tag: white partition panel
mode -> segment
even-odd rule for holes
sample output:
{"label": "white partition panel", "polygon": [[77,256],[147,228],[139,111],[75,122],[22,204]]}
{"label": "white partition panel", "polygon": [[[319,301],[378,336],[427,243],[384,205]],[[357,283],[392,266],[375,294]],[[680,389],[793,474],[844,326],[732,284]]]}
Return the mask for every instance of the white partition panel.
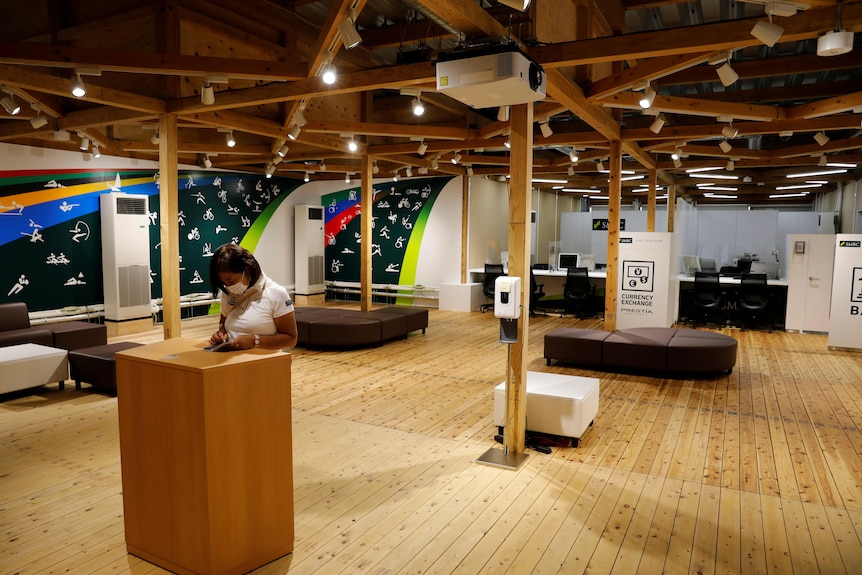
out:
{"label": "white partition panel", "polygon": [[828,342],[829,347],[856,349],[862,349],[862,234],[837,234],[835,245],[835,254]]}

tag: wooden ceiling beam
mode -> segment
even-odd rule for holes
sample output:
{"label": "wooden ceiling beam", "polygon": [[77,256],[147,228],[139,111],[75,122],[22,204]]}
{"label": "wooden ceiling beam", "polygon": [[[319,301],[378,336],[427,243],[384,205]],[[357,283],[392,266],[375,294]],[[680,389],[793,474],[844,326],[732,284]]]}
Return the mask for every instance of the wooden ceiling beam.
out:
{"label": "wooden ceiling beam", "polygon": [[[844,114],[819,118],[815,120],[779,120],[768,122],[757,121],[743,122],[734,121],[732,126],[738,130],[738,137],[774,134],[786,131],[795,132],[811,132],[831,130],[859,128],[860,120],[858,116]],[[665,125],[658,135],[646,128],[623,129],[623,138],[644,142],[664,140],[685,140],[689,141],[712,137],[719,138],[723,137],[721,131],[727,124],[718,122],[710,124],[699,124],[680,126]]]}
{"label": "wooden ceiling beam", "polygon": [[650,59],[639,64],[597,81],[590,85],[586,93],[588,100],[595,103],[596,100],[631,88],[639,82],[656,80],[677,72],[705,62],[715,52],[698,52],[690,54],[682,54]]}
{"label": "wooden ceiling beam", "polygon": [[808,119],[850,111],[857,109],[862,110],[862,91],[854,93],[842,95],[803,105],[798,105],[785,109],[785,114],[788,119]]}
{"label": "wooden ceiling beam", "polygon": [[[785,76],[790,73],[794,74],[817,73],[833,70],[855,69],[859,67],[858,55],[851,52],[844,55],[828,57],[822,57],[815,54],[807,54],[732,61],[733,70],[738,74],[740,79],[758,79]],[[665,76],[661,82],[661,86],[680,86],[684,85],[719,82],[714,66],[697,66]]]}
{"label": "wooden ceiling beam", "polygon": [[224,58],[161,53],[147,53],[114,49],[110,50],[62,46],[51,44],[0,42],[0,59],[1,63],[73,69],[80,67],[91,67],[106,71],[146,74],[203,76],[208,75],[220,75],[242,79],[290,80],[301,79],[307,76],[307,65],[302,62],[286,62],[233,58]]}
{"label": "wooden ceiling beam", "polygon": [[471,130],[464,128],[441,127],[417,124],[418,125],[393,124],[361,122],[334,121],[336,122],[308,122],[303,128],[303,132],[316,133],[353,133],[357,135],[372,136],[405,137],[425,137],[431,139],[460,140],[471,138]]}
{"label": "wooden ceiling beam", "polygon": [[[71,80],[33,71],[16,66],[0,64],[0,83],[12,86],[65,97],[71,97]],[[79,100],[134,110],[155,113],[161,113],[165,111],[165,101],[96,85],[85,78],[88,93]]]}
{"label": "wooden ceiling beam", "polygon": [[[652,103],[651,110],[668,113],[675,113],[693,116],[705,116],[709,117],[728,116],[736,119],[770,121],[780,119],[780,110],[776,107],[741,103],[712,101],[690,98],[657,95]],[[628,92],[621,92],[602,99],[601,104],[606,107],[638,110],[642,109],[638,103],[641,97],[640,93]]]}
{"label": "wooden ceiling beam", "polygon": [[[611,62],[640,58],[649,58],[696,52],[709,52],[763,45],[749,33],[756,22],[764,19],[760,17],[721,22],[680,28],[574,41],[530,48],[528,53],[536,61],[546,67],[562,67]],[[822,8],[807,11],[788,18],[782,18],[781,24],[785,31],[781,38],[782,43],[818,38],[825,30],[833,30],[835,23],[835,8]],[[842,14],[842,27],[853,32],[862,31],[862,3],[843,5]]]}

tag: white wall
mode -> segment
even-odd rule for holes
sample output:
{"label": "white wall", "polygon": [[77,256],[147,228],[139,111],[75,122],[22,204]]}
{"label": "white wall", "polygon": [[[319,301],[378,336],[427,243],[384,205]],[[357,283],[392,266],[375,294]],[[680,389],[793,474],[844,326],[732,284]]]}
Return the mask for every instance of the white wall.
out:
{"label": "white wall", "polygon": [[[482,268],[486,262],[500,264],[500,251],[508,251],[508,184],[474,177],[470,178],[469,205],[468,268]],[[460,215],[457,222],[449,222],[449,228],[460,231]]]}

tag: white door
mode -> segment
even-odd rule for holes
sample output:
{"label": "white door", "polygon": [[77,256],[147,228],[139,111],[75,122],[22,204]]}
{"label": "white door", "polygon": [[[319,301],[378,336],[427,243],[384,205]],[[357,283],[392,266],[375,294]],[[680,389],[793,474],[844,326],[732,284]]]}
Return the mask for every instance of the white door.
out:
{"label": "white door", "polygon": [[829,332],[829,320],[835,246],[835,235],[809,235],[809,242],[810,250],[807,257],[805,309],[803,331]]}

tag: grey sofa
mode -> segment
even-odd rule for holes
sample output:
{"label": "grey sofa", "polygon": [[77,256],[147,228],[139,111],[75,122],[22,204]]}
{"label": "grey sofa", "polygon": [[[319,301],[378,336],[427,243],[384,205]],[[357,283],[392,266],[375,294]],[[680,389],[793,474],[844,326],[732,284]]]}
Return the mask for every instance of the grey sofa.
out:
{"label": "grey sofa", "polygon": [[736,362],[738,342],[730,336],[701,330],[679,328],[635,328],[610,332],[599,330],[572,328],[560,328],[547,333],[544,338],[544,355],[548,366],[555,360],[590,367],[609,370],[661,372],[695,374],[731,372]]}
{"label": "grey sofa", "polygon": [[428,309],[403,306],[389,306],[368,312],[337,308],[309,307],[295,307],[295,315],[298,333],[298,346],[311,348],[320,347],[358,347],[381,344],[392,339],[406,338],[410,332],[421,330],[423,334],[428,325]]}
{"label": "grey sofa", "polygon": [[26,304],[22,302],[0,303],[0,347],[15,345],[25,343],[32,343],[70,350],[107,344],[107,332],[104,325],[80,321],[70,321],[38,325],[31,325]]}

